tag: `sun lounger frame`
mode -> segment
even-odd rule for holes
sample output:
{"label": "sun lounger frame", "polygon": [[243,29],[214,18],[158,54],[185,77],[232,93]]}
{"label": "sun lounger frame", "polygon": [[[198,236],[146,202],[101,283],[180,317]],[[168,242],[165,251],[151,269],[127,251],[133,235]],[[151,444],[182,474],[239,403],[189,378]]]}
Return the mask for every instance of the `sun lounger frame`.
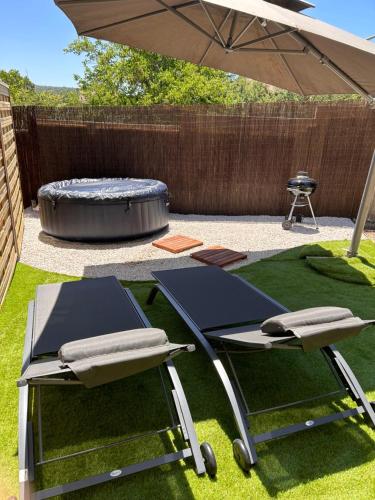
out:
{"label": "sun lounger frame", "polygon": [[[191,457],[195,465],[196,473],[200,475],[206,473],[206,468],[193,423],[186,397],[173,361],[169,359],[163,363],[171,388],[171,397],[168,397],[167,388],[163,377],[162,366],[157,367],[160,373],[163,393],[168,406],[171,422],[166,428],[154,431],[150,431],[147,435],[155,435],[174,430],[180,430],[186,447],[178,451],[162,455],[140,463],[136,463],[122,468],[34,492],[33,487],[35,476],[35,467],[54,461],[61,461],[79,455],[118,445],[122,445],[128,440],[141,439],[144,435],[132,436],[116,442],[64,456],[43,460],[42,427],[40,401],[40,393],[42,385],[73,385],[82,384],[77,380],[67,380],[59,378],[47,378],[39,377],[26,381],[22,381],[22,374],[19,386],[19,414],[18,421],[19,431],[18,448],[19,470],[20,500],[41,500],[107,482],[156,467]],[[31,360],[35,301],[30,301],[28,308],[28,316],[25,339],[22,372],[23,373],[33,361]],[[41,460],[35,462],[32,422],[29,418],[29,407],[30,391],[32,387],[36,385],[38,413],[38,444]],[[152,326],[129,289],[122,289],[131,303],[146,329]],[[64,372],[71,373],[70,368],[58,371],[59,375]]]}
{"label": "sun lounger frame", "polygon": [[[357,416],[362,414],[367,417],[367,421],[371,427],[375,428],[375,402],[369,402],[359,382],[347,362],[334,345],[328,345],[320,350],[332,373],[337,382],[339,389],[336,391],[278,406],[261,410],[257,412],[250,412],[231,357],[232,352],[226,349],[228,342],[224,340],[220,342],[222,349],[216,349],[216,342],[212,340],[216,331],[203,332],[169,290],[160,282],[151,289],[147,303],[152,304],[158,292],[163,295],[188,327],[196,339],[205,350],[213,365],[225,389],[239,433],[245,455],[239,461],[235,446],[236,439],[233,443],[236,458],[243,469],[247,470],[258,461],[256,444],[276,439],[305,430],[309,430],[335,421]],[[356,407],[317,418],[279,428],[254,436],[250,431],[249,416],[256,414],[299,405],[340,393],[346,393],[356,403]],[[271,348],[282,349],[303,349],[292,340],[288,342],[283,342],[261,347],[256,344],[249,344],[247,348],[242,344],[237,353],[266,351]],[[289,310],[240,276],[232,275],[234,279],[238,279],[254,292],[279,308],[284,312],[289,312]],[[224,352],[230,368],[229,374],[219,356]],[[154,277],[158,280],[158,273],[153,273]],[[233,341],[228,345],[234,345]]]}

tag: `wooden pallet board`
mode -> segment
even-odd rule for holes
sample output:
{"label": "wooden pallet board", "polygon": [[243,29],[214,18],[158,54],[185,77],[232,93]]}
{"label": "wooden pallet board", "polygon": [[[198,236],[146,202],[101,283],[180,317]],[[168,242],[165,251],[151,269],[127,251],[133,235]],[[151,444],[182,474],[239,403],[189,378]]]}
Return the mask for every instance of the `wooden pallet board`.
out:
{"label": "wooden pallet board", "polygon": [[170,237],[159,240],[153,242],[152,245],[158,248],[168,251],[172,253],[179,253],[184,251],[189,250],[195,247],[203,245],[203,242],[186,236],[180,235],[177,235]]}
{"label": "wooden pallet board", "polygon": [[247,259],[247,255],[243,253],[228,249],[224,247],[220,246],[214,246],[203,250],[192,253],[191,256],[192,258],[197,260],[208,265],[216,265],[220,267],[224,267],[225,266],[241,260]]}

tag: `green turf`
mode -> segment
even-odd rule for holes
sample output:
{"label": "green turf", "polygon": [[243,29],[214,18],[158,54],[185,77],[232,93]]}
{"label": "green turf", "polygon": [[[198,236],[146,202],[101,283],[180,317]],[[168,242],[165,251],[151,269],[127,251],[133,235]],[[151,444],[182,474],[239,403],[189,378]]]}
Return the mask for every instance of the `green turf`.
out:
{"label": "green turf", "polygon": [[[299,258],[305,258],[308,265],[318,272],[331,278],[347,282],[371,286],[375,286],[375,243],[369,240],[361,241],[358,257],[350,258],[346,256],[350,241],[340,241],[324,242],[317,244],[306,245],[301,248],[299,254]],[[279,259],[285,257],[280,254]]]}
{"label": "green turf", "polygon": [[[375,434],[361,419],[337,423],[259,446],[259,462],[249,478],[244,475],[232,458],[231,441],[238,436],[224,392],[203,351],[198,347],[196,352],[179,356],[175,361],[188,398],[200,441],[210,441],[216,453],[219,467],[217,479],[197,478],[192,467],[183,463],[163,467],[163,471],[154,470],[70,495],[71,499],[170,499],[233,499],[252,498],[371,499],[375,497]],[[164,422],[165,410],[162,404],[159,382],[155,372],[151,371],[113,384],[90,390],[74,388],[48,388],[43,395],[46,411],[44,415],[47,457],[119,438],[134,431],[145,431]],[[2,382],[0,394],[1,419],[0,442],[0,498],[17,493],[17,390],[15,382],[19,374],[28,300],[33,298],[37,284],[77,279],[41,271],[19,264],[0,315],[0,375]],[[331,279],[311,269],[299,256],[301,249],[283,252],[281,259],[272,258],[241,268],[237,272],[291,309],[324,305],[347,306],[364,318],[375,318],[375,289]],[[294,352],[271,352],[239,357],[236,361],[252,409],[287,401],[289,397],[307,397],[334,386],[327,369],[319,355]],[[93,474],[116,468],[133,460],[142,459],[173,448],[177,436],[170,435],[163,439],[158,438],[62,463],[37,471],[41,487],[46,487],[58,482],[76,479],[82,472]],[[375,329],[369,329],[357,338],[342,342],[339,347],[356,373],[369,397],[375,400]],[[154,326],[163,327],[173,342],[191,342],[192,338],[182,322],[160,295],[152,307],[144,304],[152,283],[130,283],[130,287]],[[330,401],[260,416],[251,420],[253,431],[259,432],[295,421],[302,421],[352,405],[349,398],[336,403]],[[54,426],[47,425],[54,417]]]}

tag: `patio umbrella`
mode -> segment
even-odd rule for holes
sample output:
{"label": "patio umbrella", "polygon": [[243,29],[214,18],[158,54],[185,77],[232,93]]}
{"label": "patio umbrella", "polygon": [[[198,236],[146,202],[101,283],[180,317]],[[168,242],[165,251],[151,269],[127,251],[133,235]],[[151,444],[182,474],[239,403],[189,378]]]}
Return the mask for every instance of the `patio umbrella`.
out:
{"label": "patio umbrella", "polygon": [[[233,73],[241,75],[304,95],[358,93],[374,105],[375,87],[375,45],[371,42],[298,12],[312,5],[302,0],[98,0],[54,0],[76,27],[78,34],[120,43]],[[350,254],[356,254],[375,188],[375,159],[374,155],[356,224]]]}

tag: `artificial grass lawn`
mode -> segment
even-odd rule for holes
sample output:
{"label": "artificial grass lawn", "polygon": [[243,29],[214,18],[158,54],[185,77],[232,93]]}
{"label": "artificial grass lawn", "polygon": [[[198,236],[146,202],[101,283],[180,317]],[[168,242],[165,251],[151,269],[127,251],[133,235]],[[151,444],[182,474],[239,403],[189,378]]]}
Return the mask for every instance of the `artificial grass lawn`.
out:
{"label": "artificial grass lawn", "polygon": [[344,241],[325,242],[312,245],[305,245],[301,250],[299,254],[300,258],[306,258],[307,263],[315,270],[329,277],[351,283],[355,283],[373,286],[375,285],[375,243],[369,239],[361,242],[358,256],[354,258],[348,258],[346,255],[350,242]]}
{"label": "artificial grass lawn", "polygon": [[[361,418],[333,424],[258,446],[259,462],[248,478],[243,474],[232,457],[231,442],[238,434],[223,390],[204,353],[198,346],[195,353],[181,355],[175,360],[191,409],[200,441],[210,441],[219,461],[217,479],[197,478],[192,467],[183,463],[163,467],[163,472],[157,469],[72,494],[68,498],[112,499],[179,498],[215,499],[260,498],[330,498],[371,499],[375,497],[375,432],[368,428]],[[44,414],[46,457],[122,438],[126,432],[151,430],[150,419],[157,425],[167,423],[164,417],[166,412],[161,400],[160,384],[154,370],[113,384],[89,390],[74,388],[47,388],[43,396],[48,409]],[[33,298],[37,284],[78,279],[42,271],[19,263],[0,315],[0,373],[2,384],[0,395],[1,418],[0,447],[0,498],[17,493],[17,390],[15,382],[19,375],[28,302]],[[292,310],[322,305],[336,305],[350,308],[363,318],[375,318],[375,288],[334,280],[314,271],[299,256],[301,249],[293,249],[281,255],[240,268],[237,272]],[[249,404],[255,409],[288,401],[292,397],[307,397],[335,387],[328,370],[319,353],[275,352],[236,357],[239,374],[247,393]],[[47,487],[63,481],[74,480],[84,471],[88,475],[110,470],[173,448],[174,435],[162,439],[157,438],[60,463],[45,467],[43,474],[39,469],[40,486]],[[375,329],[371,328],[356,338],[342,342],[339,347],[357,375],[369,397],[375,400]],[[192,336],[162,296],[158,296],[153,306],[144,305],[152,283],[129,283],[130,287],[154,326],[165,328],[171,341],[192,342]],[[259,432],[296,421],[302,421],[349,406],[353,403],[347,398],[338,403],[328,401],[251,418],[252,430]]]}

